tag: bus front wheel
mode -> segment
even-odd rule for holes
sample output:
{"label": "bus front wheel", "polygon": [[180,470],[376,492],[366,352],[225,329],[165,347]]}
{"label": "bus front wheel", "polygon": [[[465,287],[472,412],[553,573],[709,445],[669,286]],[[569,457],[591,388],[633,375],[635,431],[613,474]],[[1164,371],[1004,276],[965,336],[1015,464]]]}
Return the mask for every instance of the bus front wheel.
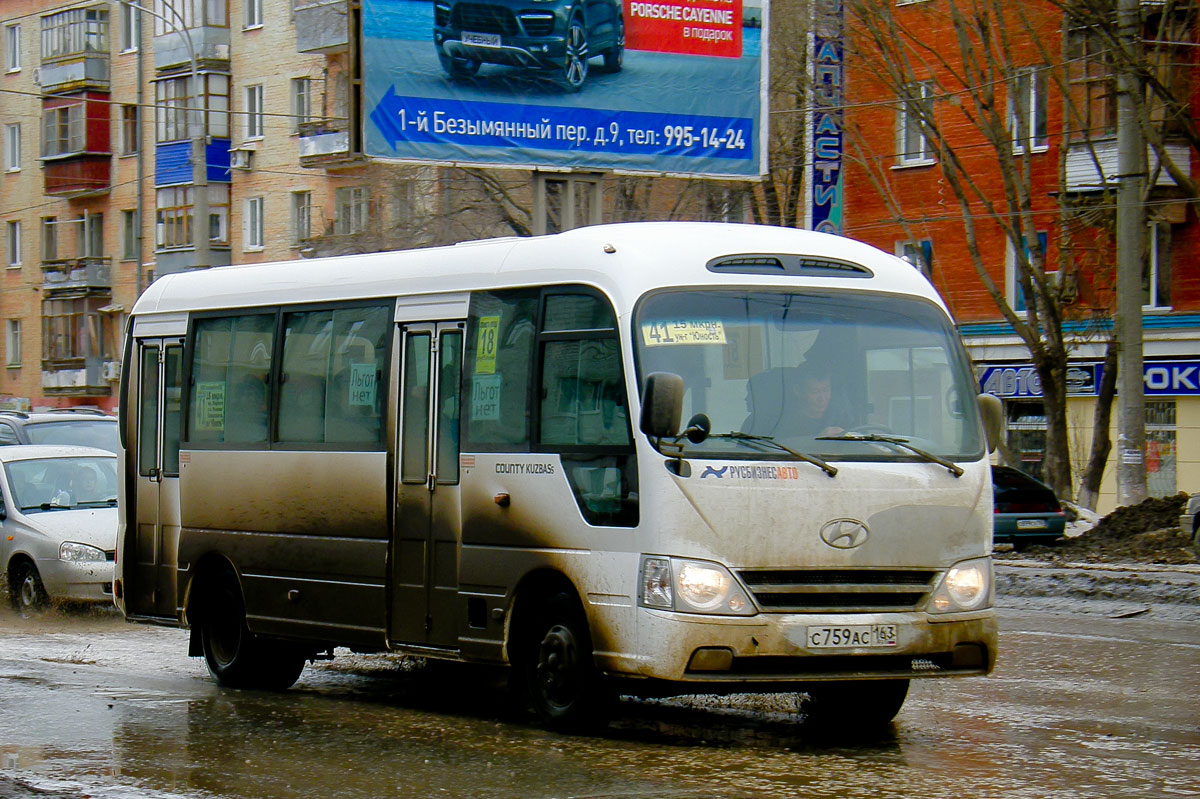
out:
{"label": "bus front wheel", "polygon": [[244,603],[235,575],[228,570],[217,575],[208,587],[203,614],[198,624],[201,647],[210,675],[221,685],[234,688],[258,688],[270,690],[285,690],[295,683],[304,667],[306,659],[302,653],[286,646],[271,647],[250,632],[246,624]]}
{"label": "bus front wheel", "polygon": [[800,704],[805,723],[817,727],[847,731],[852,730],[864,730],[881,727],[891,722],[900,710],[906,698],[910,682],[907,678],[863,681],[837,681],[814,684],[806,690],[807,698]]}
{"label": "bus front wheel", "polygon": [[584,614],[577,601],[565,591],[555,595],[534,611],[536,619],[526,642],[521,665],[526,691],[534,711],[542,723],[549,728],[563,730],[579,730],[601,725],[606,718],[610,700],[609,693],[594,663],[591,639]]}

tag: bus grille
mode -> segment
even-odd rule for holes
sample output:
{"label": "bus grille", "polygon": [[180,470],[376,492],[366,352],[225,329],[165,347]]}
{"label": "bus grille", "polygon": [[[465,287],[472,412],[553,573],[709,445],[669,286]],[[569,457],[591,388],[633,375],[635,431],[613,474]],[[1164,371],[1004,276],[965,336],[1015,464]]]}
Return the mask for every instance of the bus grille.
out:
{"label": "bus grille", "polygon": [[881,611],[916,610],[934,587],[938,572],[931,570],[843,570],[746,570],[738,573],[762,609],[769,612]]}

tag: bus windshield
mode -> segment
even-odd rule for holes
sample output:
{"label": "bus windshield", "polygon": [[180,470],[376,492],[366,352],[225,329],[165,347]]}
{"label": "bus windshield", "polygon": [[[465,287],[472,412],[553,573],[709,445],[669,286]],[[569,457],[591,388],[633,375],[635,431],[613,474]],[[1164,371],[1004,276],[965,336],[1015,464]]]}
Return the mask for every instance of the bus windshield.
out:
{"label": "bus windshield", "polygon": [[663,291],[642,299],[633,322],[640,384],[652,372],[673,372],[684,378],[684,420],[703,412],[711,422],[711,436],[697,446],[684,440],[686,456],[740,459],[788,459],[794,457],[758,437],[828,460],[910,460],[917,457],[911,449],[880,439],[893,437],[943,459],[978,459],[983,454],[983,434],[974,406],[976,390],[972,372],[955,330],[939,307],[921,299],[891,295],[843,292],[747,290],[732,289]]}

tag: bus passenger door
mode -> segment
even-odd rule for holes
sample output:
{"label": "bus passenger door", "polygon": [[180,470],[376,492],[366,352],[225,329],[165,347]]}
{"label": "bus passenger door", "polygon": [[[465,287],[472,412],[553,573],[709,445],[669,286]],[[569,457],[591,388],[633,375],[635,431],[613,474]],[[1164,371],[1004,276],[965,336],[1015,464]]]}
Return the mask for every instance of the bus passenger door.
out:
{"label": "bus passenger door", "polygon": [[455,647],[464,615],[458,595],[458,561],[460,537],[458,432],[460,380],[465,322],[442,322],[401,325],[402,350],[396,524],[392,563],[392,598],[390,640],[433,647]]}
{"label": "bus passenger door", "polygon": [[127,611],[130,615],[176,618],[176,571],[180,527],[179,504],[179,457],[182,351],[182,339],[143,339],[138,341],[138,387],[136,520],[130,520],[137,534],[132,538],[134,552],[126,556],[128,566],[125,586]]}

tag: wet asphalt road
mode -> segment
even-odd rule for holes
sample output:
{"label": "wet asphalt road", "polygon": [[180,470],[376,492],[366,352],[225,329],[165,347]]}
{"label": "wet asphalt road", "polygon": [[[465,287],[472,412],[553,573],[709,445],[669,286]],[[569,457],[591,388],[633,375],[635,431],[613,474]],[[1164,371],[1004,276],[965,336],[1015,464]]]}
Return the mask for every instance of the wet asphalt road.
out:
{"label": "wet asphalt road", "polygon": [[126,624],[113,614],[74,613],[31,622],[0,610],[0,799],[33,797],[32,787],[103,799],[183,797],[468,797],[712,799],[730,797],[1055,797],[1200,797],[1200,623],[1159,620],[1149,614],[1118,619],[1092,613],[1050,613],[1025,608],[1001,610],[1001,664],[993,677],[915,682],[907,703],[889,733],[871,740],[833,740],[804,728],[790,711],[791,698],[622,702],[617,722],[601,736],[567,737],[540,730],[510,707],[485,673],[442,665],[431,669],[388,656],[346,656],[307,668],[296,688],[284,694],[225,691],[211,683],[201,661],[187,658],[185,632]]}

